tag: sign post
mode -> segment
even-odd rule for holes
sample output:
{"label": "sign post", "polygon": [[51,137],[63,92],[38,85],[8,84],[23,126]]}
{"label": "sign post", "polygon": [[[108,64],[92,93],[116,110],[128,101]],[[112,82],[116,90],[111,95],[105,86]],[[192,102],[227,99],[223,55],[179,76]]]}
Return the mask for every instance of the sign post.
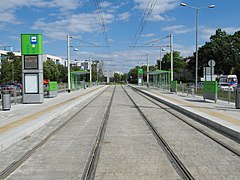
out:
{"label": "sign post", "polygon": [[211,78],[211,82],[212,80],[212,79],[214,72],[214,68],[215,64],[216,64],[214,60],[209,60],[208,63],[209,67],[210,65],[211,74],[210,72]]}
{"label": "sign post", "polygon": [[23,93],[23,103],[43,103],[44,98],[43,87],[43,60],[42,53],[43,55],[42,46],[42,35],[40,34],[21,34],[21,42],[22,64],[22,71]]}

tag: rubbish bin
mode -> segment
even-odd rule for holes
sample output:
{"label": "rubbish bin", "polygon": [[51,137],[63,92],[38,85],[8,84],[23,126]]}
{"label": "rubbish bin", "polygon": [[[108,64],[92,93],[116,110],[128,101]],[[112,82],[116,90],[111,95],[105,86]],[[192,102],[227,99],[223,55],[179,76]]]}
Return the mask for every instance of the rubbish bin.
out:
{"label": "rubbish bin", "polygon": [[10,110],[11,108],[11,96],[10,91],[4,90],[2,93],[2,110],[6,111],[4,110]]}
{"label": "rubbish bin", "polygon": [[240,89],[236,89],[235,94],[235,105],[236,109],[240,109]]}

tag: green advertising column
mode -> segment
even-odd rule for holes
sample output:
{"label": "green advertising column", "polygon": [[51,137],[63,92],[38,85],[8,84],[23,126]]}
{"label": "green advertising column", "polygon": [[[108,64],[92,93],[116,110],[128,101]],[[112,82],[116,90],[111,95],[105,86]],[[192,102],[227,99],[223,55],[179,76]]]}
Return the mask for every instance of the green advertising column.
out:
{"label": "green advertising column", "polygon": [[43,80],[43,60],[42,53],[43,55],[42,44],[42,35],[40,34],[21,34],[21,42],[22,64],[22,71],[23,93],[23,103],[43,103],[44,99]]}
{"label": "green advertising column", "polygon": [[216,81],[204,81],[204,91],[203,96],[204,100],[207,99],[208,99],[212,100],[216,102],[217,100],[218,84],[218,82]]}

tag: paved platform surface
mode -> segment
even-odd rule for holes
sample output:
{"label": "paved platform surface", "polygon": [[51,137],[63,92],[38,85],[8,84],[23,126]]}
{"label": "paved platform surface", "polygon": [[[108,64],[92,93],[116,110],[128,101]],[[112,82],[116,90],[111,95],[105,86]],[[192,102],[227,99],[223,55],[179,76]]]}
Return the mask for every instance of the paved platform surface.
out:
{"label": "paved platform surface", "polygon": [[57,97],[53,98],[45,98],[43,104],[15,104],[17,105],[12,104],[11,110],[7,111],[0,110],[0,152],[22,139],[52,120],[53,119],[74,107],[75,106],[94,94],[105,86],[95,86],[90,88],[85,89],[81,89],[77,91],[73,91],[70,93],[65,92],[59,93]]}
{"label": "paved platform surface", "polygon": [[214,101],[208,100],[204,101],[202,97],[198,96],[187,95],[186,93],[172,93],[155,88],[150,88],[139,86],[132,86],[139,89],[158,98],[163,102],[172,107],[183,112],[188,115],[194,117],[203,122],[223,132],[240,141],[240,109],[236,109],[234,103],[230,103],[223,101],[219,100],[215,103]]}

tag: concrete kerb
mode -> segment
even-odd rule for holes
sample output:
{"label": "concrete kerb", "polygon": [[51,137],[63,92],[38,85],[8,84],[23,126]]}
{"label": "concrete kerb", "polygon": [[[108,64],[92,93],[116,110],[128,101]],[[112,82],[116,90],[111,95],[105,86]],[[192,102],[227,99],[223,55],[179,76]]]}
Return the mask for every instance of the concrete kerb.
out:
{"label": "concrete kerb", "polygon": [[150,93],[150,92],[145,91],[137,88],[133,86],[129,85],[132,88],[137,90],[146,95],[151,97],[151,98],[155,99],[164,104],[186,115],[187,116],[196,120],[203,124],[204,124],[226,135],[231,137],[232,138],[237,140],[240,141],[240,132],[238,132],[233,129],[231,129],[227,127],[223,126],[220,124],[216,122],[212,121],[209,119],[192,112],[174,104],[162,99],[159,97]]}

